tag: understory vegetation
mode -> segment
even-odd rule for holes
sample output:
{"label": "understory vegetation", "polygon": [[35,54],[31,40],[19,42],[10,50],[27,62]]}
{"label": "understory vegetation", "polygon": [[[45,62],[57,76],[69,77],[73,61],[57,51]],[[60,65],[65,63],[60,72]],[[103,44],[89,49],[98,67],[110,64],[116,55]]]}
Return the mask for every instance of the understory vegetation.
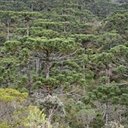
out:
{"label": "understory vegetation", "polygon": [[0,0],[0,128],[128,128],[128,0]]}

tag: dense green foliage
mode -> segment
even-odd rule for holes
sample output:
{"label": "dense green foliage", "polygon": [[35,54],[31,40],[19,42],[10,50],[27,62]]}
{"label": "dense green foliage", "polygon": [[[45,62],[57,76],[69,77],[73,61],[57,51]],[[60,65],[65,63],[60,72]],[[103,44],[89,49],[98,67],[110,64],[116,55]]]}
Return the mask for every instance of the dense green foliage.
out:
{"label": "dense green foliage", "polygon": [[0,128],[29,128],[39,128],[43,127],[48,128],[128,128],[128,4],[127,0],[0,0]]}

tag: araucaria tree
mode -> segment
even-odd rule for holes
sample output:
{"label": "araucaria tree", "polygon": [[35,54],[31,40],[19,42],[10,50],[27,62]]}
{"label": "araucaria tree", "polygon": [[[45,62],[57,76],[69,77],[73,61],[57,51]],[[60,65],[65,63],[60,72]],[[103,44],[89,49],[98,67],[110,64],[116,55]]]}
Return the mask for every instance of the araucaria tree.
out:
{"label": "araucaria tree", "polygon": [[0,107],[0,128],[29,128],[82,128],[128,128],[128,55],[128,4],[127,0],[47,0],[0,0]]}

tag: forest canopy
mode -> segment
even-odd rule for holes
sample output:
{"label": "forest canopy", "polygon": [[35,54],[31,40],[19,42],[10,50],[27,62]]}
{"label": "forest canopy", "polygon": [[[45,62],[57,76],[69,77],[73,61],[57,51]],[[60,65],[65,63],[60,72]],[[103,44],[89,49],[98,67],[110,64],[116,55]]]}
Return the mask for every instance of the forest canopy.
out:
{"label": "forest canopy", "polygon": [[0,128],[128,128],[128,0],[0,0]]}

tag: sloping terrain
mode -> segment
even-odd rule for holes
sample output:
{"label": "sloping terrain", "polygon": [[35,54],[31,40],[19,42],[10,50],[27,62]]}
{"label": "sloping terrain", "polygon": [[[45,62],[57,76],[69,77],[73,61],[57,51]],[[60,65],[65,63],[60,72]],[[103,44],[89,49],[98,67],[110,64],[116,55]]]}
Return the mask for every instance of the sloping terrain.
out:
{"label": "sloping terrain", "polygon": [[[114,126],[117,128],[128,128],[128,67],[128,0],[67,0],[0,0],[0,85],[1,89],[0,110],[0,128],[23,128],[32,127],[30,128],[44,127],[46,121],[47,128],[113,128]],[[23,120],[25,116],[28,120]],[[19,97],[20,103],[16,97]],[[26,98],[26,102],[22,99]]]}

